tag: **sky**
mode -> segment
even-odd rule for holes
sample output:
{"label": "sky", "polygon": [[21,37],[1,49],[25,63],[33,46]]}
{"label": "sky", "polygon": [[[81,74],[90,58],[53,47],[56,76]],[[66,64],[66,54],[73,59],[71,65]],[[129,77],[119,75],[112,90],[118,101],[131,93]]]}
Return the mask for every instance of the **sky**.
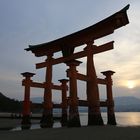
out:
{"label": "sky", "polygon": [[[24,87],[22,87],[22,78],[21,73],[26,72],[32,72],[36,73],[33,79],[35,81],[44,82],[45,69],[35,70],[35,64],[39,62],[43,62],[46,58],[38,58],[34,56],[31,52],[27,52],[23,49],[28,48],[28,45],[34,45],[47,42],[64,36],[69,34],[80,30],[92,25],[106,18],[111,15],[120,10],[128,4],[130,4],[130,8],[128,11],[128,15],[130,23],[128,25],[118,29],[112,34],[106,37],[99,39],[95,41],[95,45],[103,44],[110,41],[115,41],[113,50],[95,55],[95,64],[97,76],[101,78],[104,78],[100,72],[108,70],[112,70],[116,72],[113,76],[113,97],[122,96],[132,96],[140,98],[140,45],[140,0],[70,0],[4,0],[0,0],[0,92],[9,97],[14,99],[23,100],[24,94]],[[66,78],[66,68],[64,64],[60,65],[54,66],[53,75],[53,83],[59,84],[58,80],[61,79]],[[87,98],[86,97],[86,85],[84,82],[78,81],[78,96],[83,99]],[[31,97],[43,96],[43,89],[34,89],[34,87],[31,91]],[[86,60],[84,57],[82,60],[83,62],[79,68],[78,66],[78,72],[85,74]],[[100,98],[106,98],[105,86],[99,86]],[[60,91],[54,91],[53,96],[53,100],[60,99]]]}

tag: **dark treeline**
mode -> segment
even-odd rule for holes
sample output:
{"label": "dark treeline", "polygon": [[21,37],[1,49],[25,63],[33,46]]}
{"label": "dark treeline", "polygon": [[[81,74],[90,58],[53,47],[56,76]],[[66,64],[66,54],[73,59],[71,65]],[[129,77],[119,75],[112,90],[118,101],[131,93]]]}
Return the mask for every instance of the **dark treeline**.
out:
{"label": "dark treeline", "polygon": [[[6,112],[17,113],[21,113],[22,111],[23,102],[22,101],[14,100],[16,99],[11,99],[7,97],[0,92],[0,112]],[[31,112],[36,113],[40,113],[42,110],[42,105],[38,103],[32,103],[31,108]]]}
{"label": "dark treeline", "polygon": [[0,112],[18,112],[18,113],[22,111],[22,102],[20,101],[16,101],[18,100],[11,99],[5,96],[0,92]]}

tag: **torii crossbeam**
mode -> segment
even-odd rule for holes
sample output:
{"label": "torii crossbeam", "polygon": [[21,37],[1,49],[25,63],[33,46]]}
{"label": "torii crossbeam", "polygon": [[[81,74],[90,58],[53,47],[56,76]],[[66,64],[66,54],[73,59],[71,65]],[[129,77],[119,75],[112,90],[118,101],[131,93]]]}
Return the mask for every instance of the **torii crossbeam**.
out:
{"label": "torii crossbeam", "polygon": [[[46,56],[47,52],[52,53],[50,52],[54,53],[60,51],[61,51],[65,48],[67,49],[71,48],[73,51],[73,48],[80,46],[84,44],[87,44],[87,42],[93,41],[100,38],[108,35],[113,33],[114,31],[115,30],[123,26],[124,26],[129,23],[129,22],[126,11],[129,9],[129,5],[128,5],[121,10],[109,17],[89,27],[72,34],[66,36],[56,40],[50,42],[37,45],[29,45],[29,48],[28,48],[24,50],[31,51],[38,57],[42,56]],[[69,51],[66,51],[66,55],[68,52]]]}

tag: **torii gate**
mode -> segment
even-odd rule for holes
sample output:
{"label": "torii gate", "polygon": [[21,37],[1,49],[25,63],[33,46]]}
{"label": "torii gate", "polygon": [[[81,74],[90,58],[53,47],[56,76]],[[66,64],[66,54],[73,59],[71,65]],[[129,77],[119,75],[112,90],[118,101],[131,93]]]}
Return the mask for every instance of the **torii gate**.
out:
{"label": "torii gate", "polygon": [[[68,126],[80,126],[80,122],[78,110],[77,84],[77,79],[80,80],[86,81],[87,88],[86,95],[87,93],[88,115],[88,125],[103,125],[103,121],[101,115],[100,109],[101,103],[99,99],[99,93],[98,84],[105,84],[107,87],[107,100],[106,105],[108,108],[108,124],[116,124],[114,112],[114,106],[112,94],[112,84],[111,75],[115,72],[111,71],[102,72],[106,77],[106,79],[101,79],[97,78],[94,63],[94,55],[99,53],[113,49],[113,45],[114,41],[104,44],[100,46],[93,45],[95,40],[113,33],[117,29],[129,23],[126,11],[130,8],[128,4],[127,6],[118,12],[94,25],[80,31],[50,42],[37,45],[30,46],[24,50],[30,51],[37,57],[47,56],[45,62],[35,64],[37,69],[46,68],[46,77],[44,83],[38,83],[32,82],[30,78],[35,74],[29,73],[25,73],[21,74],[25,77],[23,84],[25,87],[25,94],[23,119],[23,123],[27,121],[29,116],[29,96],[30,94],[29,87],[37,87],[44,88],[44,100],[43,107],[44,105],[44,110],[41,122],[41,127],[51,127],[53,123],[53,116],[52,111],[53,107],[52,100],[52,89],[56,89],[61,90],[66,94],[67,86],[66,87],[67,80],[60,80],[61,83],[64,84],[63,89],[62,86],[54,85],[52,82],[52,74],[53,65],[64,63],[70,68],[67,71],[67,76],[69,79],[69,88],[70,96],[68,104],[69,106],[69,117]],[[75,68],[80,65],[81,62],[76,60],[76,59],[87,57],[87,65],[86,69],[87,71],[86,75],[80,74]],[[74,49],[86,43],[86,47],[81,52],[74,53]],[[63,56],[58,58],[53,58],[53,54],[62,51]],[[67,108],[67,103],[65,102],[64,108]],[[28,93],[28,99],[26,98]]]}

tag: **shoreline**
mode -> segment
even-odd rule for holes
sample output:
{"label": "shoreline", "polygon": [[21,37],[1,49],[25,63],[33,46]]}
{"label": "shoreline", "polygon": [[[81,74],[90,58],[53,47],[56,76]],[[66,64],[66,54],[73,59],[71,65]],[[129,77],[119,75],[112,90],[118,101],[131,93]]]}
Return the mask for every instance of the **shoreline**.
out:
{"label": "shoreline", "polygon": [[[45,128],[43,129],[38,127],[26,130],[8,130],[8,128],[16,128],[21,126],[21,119],[0,119],[0,138],[3,140],[19,140],[17,139],[23,140],[27,139],[32,140],[60,140],[87,140],[140,140],[140,113],[129,113],[125,114],[119,113],[117,119],[117,123],[118,122],[117,126],[106,125],[106,123],[102,126],[87,126],[85,125],[79,128],[72,127],[72,128],[65,127],[49,128]],[[36,125],[40,126],[39,121],[40,120],[32,120],[32,125]],[[82,119],[87,120],[87,117]]]}
{"label": "shoreline", "polygon": [[[117,127],[124,127],[135,126],[133,127],[138,126],[136,127],[140,126],[140,112],[135,112],[137,113],[133,112],[123,112],[121,113],[117,113],[115,114],[116,116]],[[8,118],[8,114],[6,118],[4,118],[5,114],[3,112],[3,116],[1,113],[0,118],[0,130],[4,130],[4,129],[6,130],[19,127],[17,128],[19,129],[21,125],[21,118]],[[32,128],[30,129],[35,129],[40,128],[40,119],[38,119],[38,118],[40,114],[36,114],[35,116],[33,113],[34,120],[32,117],[31,120],[31,126]],[[84,113],[80,114],[80,118],[81,126],[87,126],[88,121],[88,117],[86,113],[82,114]],[[61,126],[60,120],[58,119],[56,119],[54,123],[53,128],[60,128]],[[103,121],[104,119],[104,124],[107,125],[107,117],[106,113],[102,113]]]}
{"label": "shoreline", "polygon": [[84,126],[76,128],[74,127],[70,128],[66,127],[52,128],[39,128],[24,130],[7,130],[6,128],[10,126],[12,127],[14,126],[15,127],[20,126],[21,120],[19,119],[0,119],[0,128],[5,128],[5,130],[0,130],[0,138],[3,140],[19,140],[17,139],[23,140],[27,139],[32,140],[60,140],[85,140],[128,140],[140,140],[140,126],[113,126],[109,125],[97,126]]}

